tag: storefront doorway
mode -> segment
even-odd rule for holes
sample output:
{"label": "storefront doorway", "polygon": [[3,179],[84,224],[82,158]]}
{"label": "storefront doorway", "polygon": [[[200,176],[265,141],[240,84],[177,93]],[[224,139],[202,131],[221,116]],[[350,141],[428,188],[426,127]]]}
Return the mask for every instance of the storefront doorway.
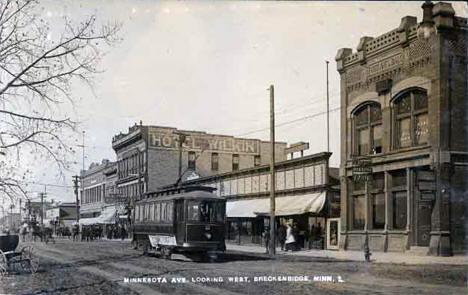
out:
{"label": "storefront doorway", "polygon": [[339,246],[340,232],[339,234],[340,222],[340,218],[331,218],[327,220],[327,249],[329,249],[338,250]]}

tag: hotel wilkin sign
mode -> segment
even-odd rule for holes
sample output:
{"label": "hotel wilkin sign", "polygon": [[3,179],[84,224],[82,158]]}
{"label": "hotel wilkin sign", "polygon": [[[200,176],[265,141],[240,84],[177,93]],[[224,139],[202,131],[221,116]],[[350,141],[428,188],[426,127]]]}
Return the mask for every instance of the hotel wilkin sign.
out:
{"label": "hotel wilkin sign", "polygon": [[[197,150],[244,154],[260,154],[260,140],[242,139],[230,137],[196,133],[197,134],[192,134],[189,132],[183,132],[186,136],[185,141],[182,145],[184,149],[193,150]],[[149,146],[152,147],[170,149],[178,149],[179,145],[179,135],[171,132],[165,132],[161,130],[149,130]]]}

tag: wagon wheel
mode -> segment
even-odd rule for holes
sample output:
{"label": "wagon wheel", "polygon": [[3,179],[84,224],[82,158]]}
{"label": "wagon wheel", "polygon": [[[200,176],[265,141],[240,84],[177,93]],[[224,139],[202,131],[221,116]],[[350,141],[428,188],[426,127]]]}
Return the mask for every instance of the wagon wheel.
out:
{"label": "wagon wheel", "polygon": [[5,276],[7,273],[8,262],[6,257],[2,250],[0,250],[0,276]]}
{"label": "wagon wheel", "polygon": [[31,273],[35,273],[38,270],[39,266],[39,259],[34,252],[33,248],[30,246],[25,246],[21,251],[21,265],[24,270],[28,270],[28,268]]}

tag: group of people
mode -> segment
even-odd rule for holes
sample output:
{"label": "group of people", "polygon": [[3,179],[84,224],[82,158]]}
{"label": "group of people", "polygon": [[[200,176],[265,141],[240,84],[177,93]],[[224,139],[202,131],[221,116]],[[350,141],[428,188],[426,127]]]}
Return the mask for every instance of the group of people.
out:
{"label": "group of people", "polygon": [[[313,224],[311,229],[310,236],[306,230],[301,234],[298,224],[295,222],[288,222],[280,224],[277,230],[277,237],[281,247],[281,251],[296,251],[305,246],[305,241],[307,240],[309,244],[308,247],[312,248],[313,243],[322,242],[323,244],[322,233],[322,228],[319,222],[316,228]],[[270,229],[267,225],[262,235],[263,236],[264,244],[266,248],[266,252],[269,253],[270,235]]]}
{"label": "group of people", "polygon": [[107,232],[107,238],[110,239],[119,239],[123,240],[123,239],[127,238],[127,231],[123,225],[118,224],[116,225],[110,225],[106,228]]}
{"label": "group of people", "polygon": [[81,231],[81,241],[87,241],[87,242],[100,239],[103,237],[103,230],[101,226],[97,225],[83,225]]}
{"label": "group of people", "polygon": [[[79,225],[78,223],[74,223],[71,227],[62,226],[55,228],[55,237],[64,237],[73,238],[73,241],[88,241],[99,240],[105,237],[108,239],[123,239],[127,238],[128,234],[125,228],[125,226],[118,224],[107,225],[104,232],[104,226],[96,224],[90,225]],[[48,240],[53,240],[54,229],[47,225],[40,225],[36,223],[25,223],[18,229],[18,233],[22,236],[22,241],[25,242],[28,235],[34,243],[38,238],[43,242],[45,237]]]}

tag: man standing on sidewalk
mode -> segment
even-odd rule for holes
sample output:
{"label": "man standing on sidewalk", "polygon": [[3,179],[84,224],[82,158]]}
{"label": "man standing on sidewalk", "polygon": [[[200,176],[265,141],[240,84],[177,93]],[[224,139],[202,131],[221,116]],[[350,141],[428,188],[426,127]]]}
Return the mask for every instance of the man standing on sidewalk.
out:
{"label": "man standing on sidewalk", "polygon": [[278,230],[278,239],[280,243],[281,249],[283,251],[285,246],[286,236],[286,228],[282,222]]}
{"label": "man standing on sidewalk", "polygon": [[269,250],[270,234],[269,228],[270,227],[266,226],[262,235],[264,240],[265,248],[266,246],[266,254],[269,254]]}

